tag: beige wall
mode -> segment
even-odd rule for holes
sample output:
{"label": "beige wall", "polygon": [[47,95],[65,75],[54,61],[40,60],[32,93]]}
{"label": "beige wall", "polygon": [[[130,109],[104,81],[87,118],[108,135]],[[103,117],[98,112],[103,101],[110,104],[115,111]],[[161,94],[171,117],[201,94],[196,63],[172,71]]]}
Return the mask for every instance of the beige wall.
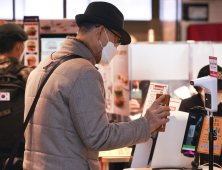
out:
{"label": "beige wall", "polygon": [[135,38],[139,41],[147,41],[147,32],[148,28],[149,24],[148,26],[148,21],[125,21],[124,23],[124,27],[127,32],[131,35],[135,36]]}
{"label": "beige wall", "polygon": [[125,21],[124,26],[125,30],[130,34],[134,36],[139,41],[147,41],[147,34],[149,29],[154,29],[155,33],[155,40],[157,41],[161,41],[162,39],[161,24],[159,20],[158,19],[154,19],[151,21]]}
{"label": "beige wall", "polygon": [[176,21],[163,21],[162,26],[163,37],[163,41],[175,41],[176,39]]}
{"label": "beige wall", "polygon": [[154,29],[155,33],[155,41],[175,41],[176,39],[176,22],[168,21],[160,22],[157,18],[155,21],[155,19],[151,21],[125,21],[125,23],[124,27],[128,33],[134,36],[139,41],[147,41],[147,34],[149,29]]}

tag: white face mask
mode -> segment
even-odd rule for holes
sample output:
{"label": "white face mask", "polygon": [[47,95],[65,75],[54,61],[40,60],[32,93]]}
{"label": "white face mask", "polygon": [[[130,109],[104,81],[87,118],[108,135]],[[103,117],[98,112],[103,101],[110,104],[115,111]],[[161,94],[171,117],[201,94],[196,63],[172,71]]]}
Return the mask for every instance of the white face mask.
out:
{"label": "white face mask", "polygon": [[117,53],[118,51],[117,49],[112,42],[110,42],[105,29],[104,29],[106,36],[108,40],[108,42],[106,46],[104,48],[102,45],[100,40],[99,40],[102,50],[102,54],[101,59],[99,63],[100,64],[109,64],[109,63]]}

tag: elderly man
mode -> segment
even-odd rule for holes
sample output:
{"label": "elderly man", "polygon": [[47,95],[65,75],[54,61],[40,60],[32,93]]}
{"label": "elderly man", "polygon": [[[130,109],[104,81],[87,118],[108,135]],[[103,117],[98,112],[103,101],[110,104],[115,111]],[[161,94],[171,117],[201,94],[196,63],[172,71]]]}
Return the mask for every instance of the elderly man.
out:
{"label": "elderly man", "polygon": [[27,128],[25,135],[26,142],[23,168],[30,170],[34,169],[49,170],[73,169],[80,170],[99,170],[98,153],[101,150],[109,150],[145,142],[150,138],[150,133],[159,126],[169,121],[169,119],[160,119],[170,114],[169,107],[163,107],[159,108],[160,101],[164,99],[164,95],[158,100],[147,110],[145,117],[126,123],[113,123],[109,124],[105,108],[104,91],[104,87],[102,77],[95,67],[96,63],[108,64],[117,52],[117,46],[121,44],[126,45],[130,43],[130,36],[123,28],[124,19],[122,14],[114,5],[104,2],[94,2],[89,4],[84,14],[76,15],[76,21],[79,27],[79,31],[76,38],[66,39],[60,50],[45,58],[31,74],[28,80],[25,99],[25,114],[26,116],[38,88],[48,73],[60,59],[73,54],[83,57],[67,61],[62,64],[54,71],[43,89],[42,93],[35,110],[34,115]]}

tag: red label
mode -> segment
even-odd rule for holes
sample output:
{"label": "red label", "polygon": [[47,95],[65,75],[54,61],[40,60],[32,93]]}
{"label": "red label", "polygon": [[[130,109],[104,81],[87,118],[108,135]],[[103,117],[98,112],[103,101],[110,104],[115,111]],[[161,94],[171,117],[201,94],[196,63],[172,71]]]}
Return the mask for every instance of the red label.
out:
{"label": "red label", "polygon": [[218,78],[217,71],[218,73],[217,68],[217,57],[215,57],[209,56],[209,64],[210,62],[209,66],[210,74],[211,77],[215,77]]}
{"label": "red label", "polygon": [[212,59],[217,60],[217,57],[209,56],[209,59]]}
{"label": "red label", "polygon": [[168,107],[170,107],[170,111],[175,111],[176,109],[176,107],[170,106]]}
{"label": "red label", "polygon": [[164,91],[162,90],[164,90],[164,86],[159,85],[155,85],[153,89],[156,90]]}

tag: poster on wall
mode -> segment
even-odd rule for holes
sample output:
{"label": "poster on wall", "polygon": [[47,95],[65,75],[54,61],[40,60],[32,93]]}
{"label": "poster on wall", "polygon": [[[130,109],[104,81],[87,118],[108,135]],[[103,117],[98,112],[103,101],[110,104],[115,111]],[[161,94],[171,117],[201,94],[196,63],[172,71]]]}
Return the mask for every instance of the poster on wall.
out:
{"label": "poster on wall", "polygon": [[40,33],[43,34],[75,34],[77,33],[79,28],[78,27],[74,19],[61,19],[59,20],[40,20]]}
{"label": "poster on wall", "polygon": [[[209,124],[209,120],[207,116],[205,117],[204,118],[203,123],[201,131],[198,145],[197,152],[202,153],[209,154],[209,133],[210,129]],[[214,116],[213,125],[214,130],[217,134],[216,138],[218,139],[214,140],[214,152],[213,150],[214,155],[218,155],[219,156],[221,155],[221,151],[222,135],[221,129],[222,127],[222,118]]]}
{"label": "poster on wall", "polygon": [[129,98],[130,98],[129,77],[128,72],[129,74],[128,65],[128,46],[119,46],[118,49],[118,53],[109,64],[110,65],[101,65],[99,66],[99,70],[103,78],[105,90],[106,105],[106,109],[107,113],[112,113],[122,115],[129,116]]}
{"label": "poster on wall", "polygon": [[24,65],[34,67],[38,65],[39,61],[39,17],[37,16],[24,16],[24,30],[27,34],[28,35],[28,39],[24,44],[25,47],[24,52]]}

